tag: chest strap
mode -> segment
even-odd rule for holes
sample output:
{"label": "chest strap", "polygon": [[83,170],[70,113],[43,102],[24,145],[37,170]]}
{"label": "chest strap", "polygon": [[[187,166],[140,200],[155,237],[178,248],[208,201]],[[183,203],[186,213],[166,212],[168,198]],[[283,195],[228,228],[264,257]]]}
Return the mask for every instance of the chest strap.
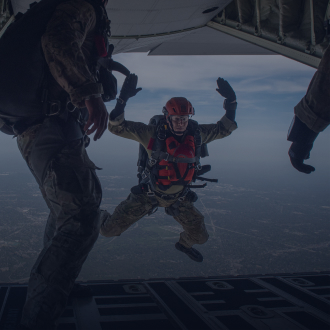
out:
{"label": "chest strap", "polygon": [[174,163],[195,163],[199,161],[199,157],[189,158],[184,158],[174,157],[166,152],[160,151],[159,154],[158,158],[159,160],[163,160]]}

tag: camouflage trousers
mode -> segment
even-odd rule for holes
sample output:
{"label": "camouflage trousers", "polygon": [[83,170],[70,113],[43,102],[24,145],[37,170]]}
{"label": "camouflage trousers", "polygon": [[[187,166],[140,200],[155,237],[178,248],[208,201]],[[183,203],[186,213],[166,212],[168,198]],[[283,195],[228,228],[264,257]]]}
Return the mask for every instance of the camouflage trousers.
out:
{"label": "camouflage trousers", "polygon": [[[127,199],[119,204],[112,215],[108,215],[103,221],[100,232],[102,235],[107,237],[118,236],[125,231],[132,225],[150,212],[153,208],[152,202],[146,193],[138,194],[130,193]],[[183,227],[184,231],[181,232],[179,242],[186,247],[189,248],[196,244],[204,244],[208,239],[209,235],[206,229],[204,221],[204,216],[194,207],[193,203],[186,201],[182,201],[179,206],[179,215],[173,218]],[[169,207],[179,199],[165,200],[155,195],[160,207]]]}
{"label": "camouflage trousers", "polygon": [[[50,211],[46,226],[44,237],[44,246],[31,271],[26,301],[23,311],[22,324],[32,329],[53,329],[56,321],[64,310],[71,290],[84,262],[93,246],[98,236],[100,225],[100,211],[99,207],[102,196],[101,186],[95,172],[95,166],[88,156],[85,150],[85,142],[81,139],[68,143],[61,151],[57,153],[48,166],[45,180],[40,185],[40,189]],[[34,174],[29,162],[29,158],[41,124],[30,128],[17,138],[18,147],[22,155],[33,174]]]}

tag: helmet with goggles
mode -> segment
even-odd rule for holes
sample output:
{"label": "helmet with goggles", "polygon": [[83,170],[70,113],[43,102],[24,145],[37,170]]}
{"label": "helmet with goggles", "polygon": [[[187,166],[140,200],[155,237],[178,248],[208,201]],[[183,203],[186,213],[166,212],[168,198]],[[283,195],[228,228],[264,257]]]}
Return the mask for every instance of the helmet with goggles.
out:
{"label": "helmet with goggles", "polygon": [[166,104],[162,111],[164,114],[166,119],[169,119],[170,116],[185,116],[194,115],[195,113],[194,109],[191,104],[186,98],[182,97],[172,97]]}

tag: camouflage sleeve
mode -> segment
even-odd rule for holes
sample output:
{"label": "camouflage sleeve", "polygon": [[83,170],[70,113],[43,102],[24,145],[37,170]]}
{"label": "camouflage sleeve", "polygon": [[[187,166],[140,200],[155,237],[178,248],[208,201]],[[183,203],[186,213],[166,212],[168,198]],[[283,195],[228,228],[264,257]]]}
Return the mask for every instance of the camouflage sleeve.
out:
{"label": "camouflage sleeve", "polygon": [[108,128],[110,132],[118,136],[136,141],[140,143],[147,149],[150,140],[155,134],[155,126],[150,126],[140,122],[126,121],[124,118],[124,113],[113,120],[109,120]]}
{"label": "camouflage sleeve", "polygon": [[204,143],[209,143],[217,139],[220,139],[230,135],[236,128],[237,130],[237,123],[230,120],[224,115],[216,124],[203,124],[199,125],[200,130],[203,144]]}
{"label": "camouflage sleeve", "polygon": [[59,4],[47,26],[46,31],[42,37],[42,47],[51,72],[54,78],[65,91],[69,93],[72,103],[77,106],[89,96],[103,93],[102,85],[97,83],[89,67],[94,46],[94,30],[96,22],[96,15],[93,6],[85,1],[81,0],[72,0]]}
{"label": "camouflage sleeve", "polygon": [[316,132],[322,132],[330,123],[330,45],[323,56],[319,66],[311,81],[306,94],[299,103],[295,106],[294,111],[295,115],[311,129]]}

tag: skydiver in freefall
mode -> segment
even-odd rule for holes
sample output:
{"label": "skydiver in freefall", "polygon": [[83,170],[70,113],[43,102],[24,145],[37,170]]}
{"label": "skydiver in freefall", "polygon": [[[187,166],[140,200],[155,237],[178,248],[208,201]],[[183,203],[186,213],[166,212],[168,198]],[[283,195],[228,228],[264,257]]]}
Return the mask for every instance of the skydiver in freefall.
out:
{"label": "skydiver in freefall", "polygon": [[124,115],[124,109],[129,98],[136,95],[141,89],[137,88],[137,76],[131,75],[126,78],[115,108],[110,114],[109,127],[110,132],[119,136],[139,142],[145,149],[148,155],[148,160],[142,175],[142,180],[138,186],[133,187],[127,199],[119,204],[112,215],[106,212],[102,215],[103,221],[100,232],[105,237],[118,236],[147,214],[151,214],[158,206],[164,207],[167,214],[172,216],[183,228],[179,241],[175,244],[175,248],[184,253],[194,261],[199,262],[203,261],[203,257],[200,252],[192,247],[195,244],[203,244],[207,241],[209,236],[205,227],[203,215],[195,208],[194,203],[197,199],[196,193],[190,190],[190,184],[202,169],[199,161],[201,154],[201,145],[229,136],[237,127],[235,120],[235,113],[237,105],[235,92],[226,80],[221,78],[217,79],[217,92],[225,98],[224,107],[227,113],[215,124],[200,125],[189,118],[196,113],[191,103],[185,97],[173,97],[168,101],[163,109],[163,115],[156,125],[149,125],[139,122],[126,121]]}

